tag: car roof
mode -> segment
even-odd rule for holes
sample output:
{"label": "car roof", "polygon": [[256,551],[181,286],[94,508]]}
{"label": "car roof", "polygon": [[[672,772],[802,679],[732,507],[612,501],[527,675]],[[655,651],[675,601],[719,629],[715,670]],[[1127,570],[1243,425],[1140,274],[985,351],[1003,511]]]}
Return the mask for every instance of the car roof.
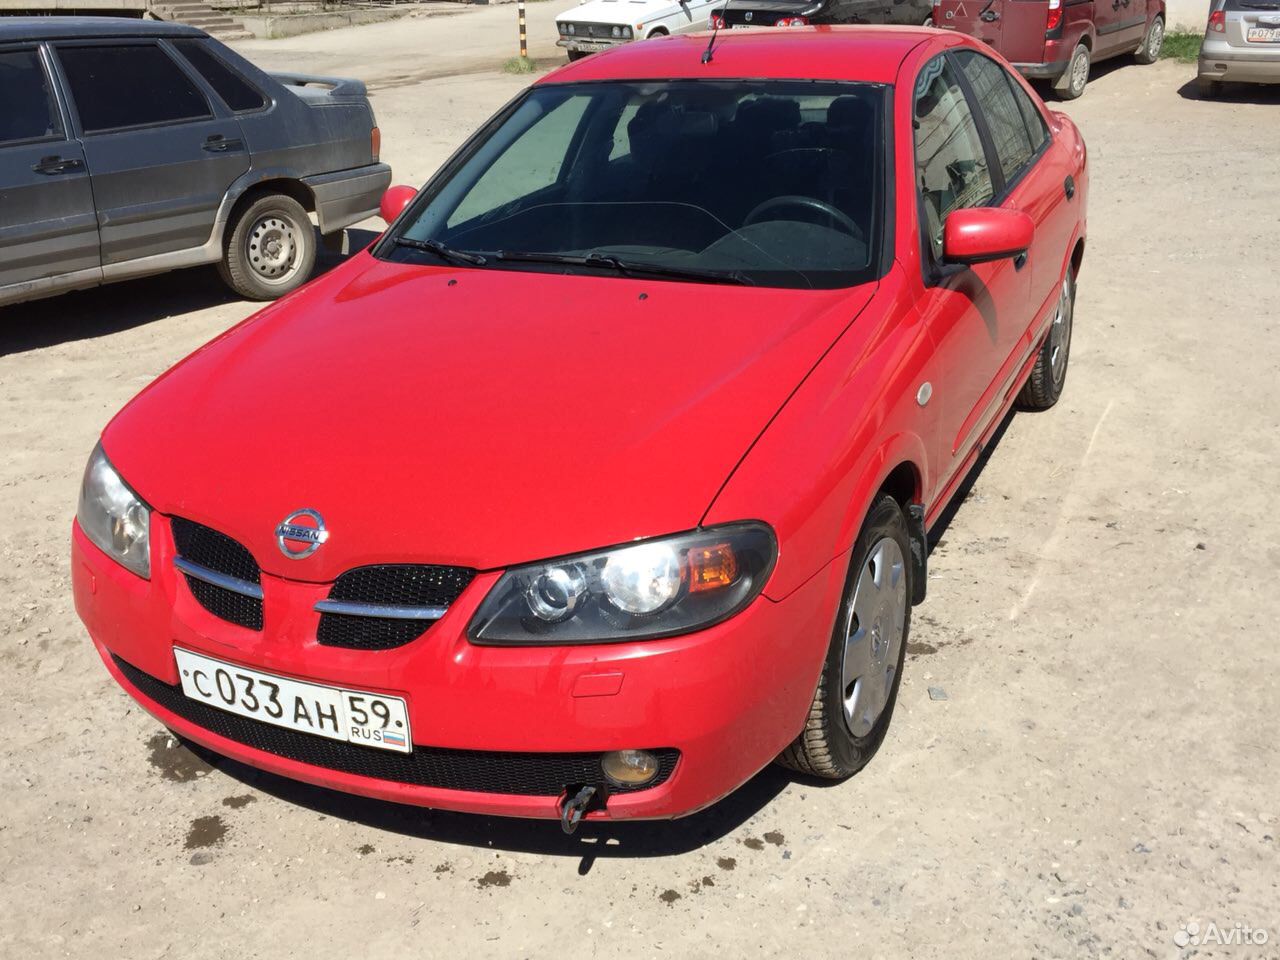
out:
{"label": "car roof", "polygon": [[761,28],[718,31],[711,64],[701,63],[711,32],[667,36],[639,43],[630,43],[578,60],[549,74],[541,83],[617,80],[762,78],[859,81],[892,84],[904,58],[915,47],[931,41],[946,41],[956,34],[926,28],[862,25],[789,28]]}
{"label": "car roof", "polygon": [[0,17],[0,43],[29,40],[72,39],[87,39],[103,37],[151,37],[204,36],[202,31],[184,24],[119,17],[90,17],[68,16],[36,17],[7,17]]}

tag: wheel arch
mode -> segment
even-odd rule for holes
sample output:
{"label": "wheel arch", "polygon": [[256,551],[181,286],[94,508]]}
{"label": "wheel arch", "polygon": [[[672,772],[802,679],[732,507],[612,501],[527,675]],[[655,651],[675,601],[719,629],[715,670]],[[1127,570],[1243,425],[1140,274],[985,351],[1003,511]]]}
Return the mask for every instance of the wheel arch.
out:
{"label": "wheel arch", "polygon": [[273,193],[283,194],[295,200],[311,215],[316,211],[315,197],[310,188],[289,173],[282,171],[251,171],[231,186],[226,193],[218,217],[216,228],[219,242],[224,242],[228,228],[243,209],[262,196]]}

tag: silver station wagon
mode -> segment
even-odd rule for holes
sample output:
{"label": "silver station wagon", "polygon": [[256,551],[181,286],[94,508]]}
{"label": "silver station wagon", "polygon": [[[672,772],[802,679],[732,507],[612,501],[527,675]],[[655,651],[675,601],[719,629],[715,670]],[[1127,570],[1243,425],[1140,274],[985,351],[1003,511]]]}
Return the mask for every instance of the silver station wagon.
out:
{"label": "silver station wagon", "polygon": [[0,305],[183,267],[216,263],[225,281],[244,298],[275,299],[303,283],[312,272],[318,243],[312,214],[322,234],[334,233],[375,213],[391,173],[379,160],[380,135],[362,83],[352,80],[266,73],[196,28],[175,24],[107,18],[0,18]]}

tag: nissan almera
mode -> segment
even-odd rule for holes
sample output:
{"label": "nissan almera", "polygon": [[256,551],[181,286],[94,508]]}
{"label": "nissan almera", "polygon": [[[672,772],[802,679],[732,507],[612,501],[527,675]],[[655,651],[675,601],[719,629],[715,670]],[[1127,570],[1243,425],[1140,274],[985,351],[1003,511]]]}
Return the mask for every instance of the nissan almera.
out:
{"label": "nissan almera", "polygon": [[868,762],[886,736],[900,684],[913,604],[925,598],[927,534],[1009,407],[1052,407],[1065,384],[1088,189],[1084,142],[1068,118],[1049,111],[1001,59],[968,38],[926,30],[858,27],[757,31],[636,43],[559,69],[525,91],[473,136],[421,191],[392,187],[383,203],[391,227],[368,250],[206,345],[150,385],[108,424],[86,470],[72,541],[76,606],[109,671],[131,696],[180,736],[259,768],[339,790],[432,807],[563,820],[679,817],[717,801],[775,759],[806,774],[844,779]]}

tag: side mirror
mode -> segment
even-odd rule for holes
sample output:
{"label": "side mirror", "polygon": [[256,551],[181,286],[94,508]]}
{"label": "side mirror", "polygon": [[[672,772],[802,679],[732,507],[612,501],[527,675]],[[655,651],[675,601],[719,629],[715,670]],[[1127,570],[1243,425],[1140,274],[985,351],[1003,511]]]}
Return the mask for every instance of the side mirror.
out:
{"label": "side mirror", "polygon": [[1025,212],[1000,208],[978,207],[956,210],[946,217],[944,228],[943,257],[946,262],[970,265],[1015,257],[1026,253],[1033,241],[1035,229],[1033,220]]}
{"label": "side mirror", "polygon": [[396,185],[388,188],[383,195],[380,204],[380,216],[389,226],[396,218],[415,197],[417,192],[412,186]]}

